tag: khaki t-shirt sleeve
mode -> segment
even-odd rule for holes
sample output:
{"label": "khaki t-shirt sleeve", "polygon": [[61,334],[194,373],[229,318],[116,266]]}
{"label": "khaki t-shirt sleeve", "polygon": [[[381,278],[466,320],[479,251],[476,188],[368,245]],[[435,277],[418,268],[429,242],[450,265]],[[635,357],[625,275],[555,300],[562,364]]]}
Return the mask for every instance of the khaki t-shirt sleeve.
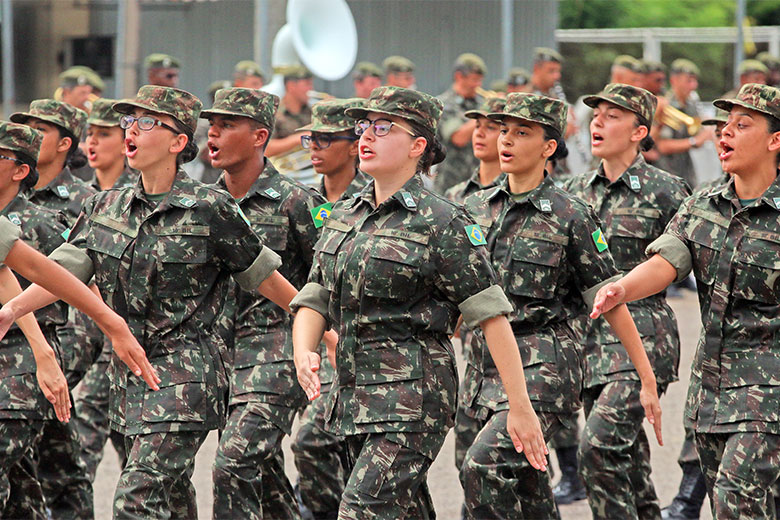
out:
{"label": "khaki t-shirt sleeve", "polygon": [[679,282],[685,279],[692,270],[692,258],[689,249],[681,239],[672,234],[664,233],[650,244],[646,249],[646,254],[650,256],[658,254],[673,266],[677,272],[677,276],[675,282]]}
{"label": "khaki t-shirt sleeve", "polygon": [[1,215],[0,220],[0,261],[4,262],[15,242],[21,238],[21,231],[19,227],[10,222],[7,217]]}

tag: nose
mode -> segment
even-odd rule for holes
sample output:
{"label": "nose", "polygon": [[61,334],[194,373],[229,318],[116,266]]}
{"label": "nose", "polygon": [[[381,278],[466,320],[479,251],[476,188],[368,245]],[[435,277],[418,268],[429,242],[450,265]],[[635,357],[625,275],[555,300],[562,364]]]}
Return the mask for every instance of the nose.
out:
{"label": "nose", "polygon": [[208,137],[214,137],[218,136],[218,130],[216,125],[210,125],[207,134]]}

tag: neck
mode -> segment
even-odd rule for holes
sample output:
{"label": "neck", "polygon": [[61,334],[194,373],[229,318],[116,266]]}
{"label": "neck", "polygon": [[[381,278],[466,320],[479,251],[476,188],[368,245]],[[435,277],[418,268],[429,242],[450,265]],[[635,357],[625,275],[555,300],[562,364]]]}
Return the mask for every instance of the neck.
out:
{"label": "neck", "polygon": [[531,191],[540,185],[544,179],[544,163],[530,171],[521,173],[508,173],[508,180],[510,191],[512,194],[526,193]]}
{"label": "neck", "polygon": [[109,168],[101,169],[96,167],[95,172],[96,178],[101,190],[105,190],[113,187],[125,168],[124,161],[117,161]]}
{"label": "neck", "polygon": [[335,202],[339,200],[356,176],[356,168],[352,165],[347,165],[339,171],[323,176],[323,181],[325,188],[327,200],[330,202]]}
{"label": "neck", "polygon": [[19,184],[15,183],[6,187],[6,188],[0,191],[0,210],[4,210],[19,193]]}
{"label": "neck", "polygon": [[683,95],[684,93],[680,91],[675,89],[673,92],[675,97],[680,104],[684,106],[687,102],[688,95]]}
{"label": "neck", "polygon": [[285,108],[289,111],[295,114],[299,113],[303,109],[304,103],[289,95],[290,94],[285,94],[283,101]]}
{"label": "neck", "polygon": [[478,177],[479,175],[479,181],[482,186],[487,186],[493,183],[497,177],[501,174],[500,165],[500,161],[481,161],[480,163]]}
{"label": "neck", "polygon": [[146,193],[152,195],[166,193],[170,191],[177,172],[176,161],[174,156],[168,161],[163,164],[148,167],[143,171],[141,171],[142,184]]}
{"label": "neck", "polygon": [[454,92],[458,95],[464,98],[471,98],[474,96],[467,92],[466,90],[461,84],[457,83],[453,83],[452,87]]}
{"label": "neck", "polygon": [[375,202],[377,206],[392,196],[416,174],[416,163],[409,168],[384,176],[374,176],[375,181],[374,185],[375,197]]}
{"label": "neck", "polygon": [[616,181],[631,165],[636,158],[638,151],[629,149],[616,156],[602,159],[602,164],[606,177],[612,182]]}
{"label": "neck", "polygon": [[737,196],[741,199],[754,199],[760,197],[776,179],[777,173],[773,157],[771,163],[754,171],[751,175],[734,174],[735,180],[734,186]]}
{"label": "neck", "polygon": [[61,160],[56,160],[51,163],[43,165],[39,164],[38,169],[39,176],[38,181],[35,186],[35,189],[40,189],[46,186],[59,175],[64,168],[65,164],[65,158]]}
{"label": "neck", "polygon": [[248,192],[252,185],[257,179],[263,171],[265,164],[265,158],[258,154],[253,156],[250,160],[245,161],[229,170],[226,170],[225,181],[228,190],[233,197],[238,200],[242,199]]}

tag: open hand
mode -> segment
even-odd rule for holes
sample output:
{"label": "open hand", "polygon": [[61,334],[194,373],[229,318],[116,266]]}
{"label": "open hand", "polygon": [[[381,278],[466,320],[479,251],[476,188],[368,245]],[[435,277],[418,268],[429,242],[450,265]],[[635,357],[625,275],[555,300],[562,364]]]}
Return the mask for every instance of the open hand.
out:
{"label": "open hand", "polygon": [[507,429],[515,448],[518,453],[524,453],[529,463],[536,469],[542,471],[546,471],[547,463],[546,455],[549,453],[544,439],[540,423],[533,409],[530,406],[526,409],[518,410],[510,409],[507,418]]}
{"label": "open hand", "polygon": [[295,361],[297,375],[298,381],[306,394],[310,402],[320,396],[321,383],[317,373],[320,367],[320,363],[321,359],[319,354],[315,352],[307,352],[300,356],[296,356]]}
{"label": "open hand", "polygon": [[625,290],[623,286],[617,283],[610,283],[600,288],[595,297],[592,311],[590,315],[591,319],[595,319],[611,310],[615,307],[623,303],[623,299],[625,295]]}
{"label": "open hand", "polygon": [[645,415],[647,419],[653,426],[657,440],[660,446],[663,446],[661,423],[661,418],[662,412],[659,399],[655,385],[642,385],[640,392],[640,401],[645,411]]}
{"label": "open hand", "polygon": [[53,351],[51,350],[46,355],[36,359],[37,370],[36,375],[38,383],[45,397],[53,406],[58,420],[64,423],[69,422],[71,405],[67,381],[60,367],[57,362]]}
{"label": "open hand", "polygon": [[149,387],[156,391],[161,380],[149,361],[144,350],[137,341],[125,323],[120,332],[109,337],[111,341],[114,350],[120,358],[136,376],[142,377]]}

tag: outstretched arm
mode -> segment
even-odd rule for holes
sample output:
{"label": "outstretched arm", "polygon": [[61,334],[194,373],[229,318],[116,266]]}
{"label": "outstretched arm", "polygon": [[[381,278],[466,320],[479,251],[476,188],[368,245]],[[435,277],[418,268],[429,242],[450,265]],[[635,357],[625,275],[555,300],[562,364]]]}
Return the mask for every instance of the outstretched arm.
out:
{"label": "outstretched arm", "polygon": [[595,298],[593,308],[590,316],[594,319],[608,312],[616,306],[621,304],[646,298],[662,291],[672,283],[678,275],[677,271],[674,266],[660,255],[656,254],[646,261],[636,267],[625,276],[616,282],[608,284],[600,288]]}

